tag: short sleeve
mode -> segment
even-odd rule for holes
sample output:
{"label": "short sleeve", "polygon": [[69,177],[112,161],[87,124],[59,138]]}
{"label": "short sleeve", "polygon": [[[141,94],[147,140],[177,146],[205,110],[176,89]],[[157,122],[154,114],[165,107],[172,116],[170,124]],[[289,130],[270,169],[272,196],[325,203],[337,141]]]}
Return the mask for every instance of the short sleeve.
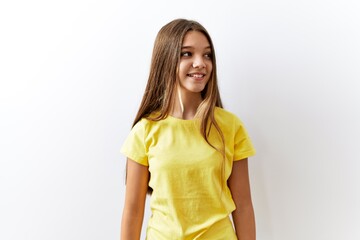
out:
{"label": "short sleeve", "polygon": [[140,164],[147,166],[149,165],[148,162],[147,151],[145,141],[145,126],[143,121],[139,121],[131,130],[129,134],[121,148],[120,152],[129,158]]}
{"label": "short sleeve", "polygon": [[234,150],[234,161],[241,160],[249,157],[255,155],[256,152],[244,126],[240,119],[236,117],[235,120],[235,129]]}

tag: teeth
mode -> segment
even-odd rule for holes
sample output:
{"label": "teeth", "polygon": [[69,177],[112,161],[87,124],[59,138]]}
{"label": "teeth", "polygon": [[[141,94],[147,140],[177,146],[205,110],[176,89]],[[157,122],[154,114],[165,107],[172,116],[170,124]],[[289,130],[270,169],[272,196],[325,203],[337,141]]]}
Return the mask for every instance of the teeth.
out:
{"label": "teeth", "polygon": [[204,77],[204,74],[187,74],[191,77],[194,77],[199,78]]}

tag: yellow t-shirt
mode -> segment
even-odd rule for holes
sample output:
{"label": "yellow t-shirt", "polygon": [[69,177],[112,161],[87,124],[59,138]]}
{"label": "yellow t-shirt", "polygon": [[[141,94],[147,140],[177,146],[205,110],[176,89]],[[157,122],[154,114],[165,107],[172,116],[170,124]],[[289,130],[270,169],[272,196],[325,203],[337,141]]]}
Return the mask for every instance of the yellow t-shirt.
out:
{"label": "yellow t-shirt", "polygon": [[[221,153],[210,146],[204,139],[199,130],[200,123],[198,119],[188,120],[179,119],[169,116],[165,119],[158,121],[151,121],[147,119],[140,120],[132,129],[120,151],[129,158],[141,164],[149,167],[150,176],[149,185],[153,190],[150,202],[152,214],[148,222],[147,235],[147,240],[200,239],[213,240],[227,239],[225,240],[237,239],[232,225],[228,215],[236,208],[226,181],[231,173],[233,161],[244,159],[256,153],[241,121],[233,114],[221,108],[215,108],[215,117],[225,137],[225,150],[226,154],[225,165],[225,179],[222,173],[222,163],[224,159]],[[214,127],[211,127],[209,140],[214,145],[221,148],[221,142]]]}

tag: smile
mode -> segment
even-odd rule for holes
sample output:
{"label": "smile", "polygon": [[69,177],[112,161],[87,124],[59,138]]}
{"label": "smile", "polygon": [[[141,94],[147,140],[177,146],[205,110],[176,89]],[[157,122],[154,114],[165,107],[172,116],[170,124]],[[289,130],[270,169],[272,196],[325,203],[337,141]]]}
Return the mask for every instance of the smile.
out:
{"label": "smile", "polygon": [[205,74],[198,73],[195,73],[191,74],[187,74],[187,76],[197,78],[201,78],[205,77]]}

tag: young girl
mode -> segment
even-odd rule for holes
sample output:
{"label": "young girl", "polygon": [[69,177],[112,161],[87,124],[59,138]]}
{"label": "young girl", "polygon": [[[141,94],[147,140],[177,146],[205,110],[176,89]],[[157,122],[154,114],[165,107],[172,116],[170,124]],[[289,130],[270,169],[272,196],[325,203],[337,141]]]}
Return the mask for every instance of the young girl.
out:
{"label": "young girl", "polygon": [[[248,157],[254,155],[255,151],[241,121],[233,114],[223,109],[218,89],[214,46],[206,29],[197,22],[183,19],[177,19],[163,26],[157,36],[154,47],[149,77],[145,92],[131,131],[121,150],[127,157],[127,175],[126,194],[121,227],[121,240],[140,239],[146,195],[147,191],[151,193],[150,205],[152,213],[147,226],[147,240],[203,239],[210,240],[231,239],[255,240],[255,223],[248,176]],[[232,213],[233,225],[229,217]]]}

